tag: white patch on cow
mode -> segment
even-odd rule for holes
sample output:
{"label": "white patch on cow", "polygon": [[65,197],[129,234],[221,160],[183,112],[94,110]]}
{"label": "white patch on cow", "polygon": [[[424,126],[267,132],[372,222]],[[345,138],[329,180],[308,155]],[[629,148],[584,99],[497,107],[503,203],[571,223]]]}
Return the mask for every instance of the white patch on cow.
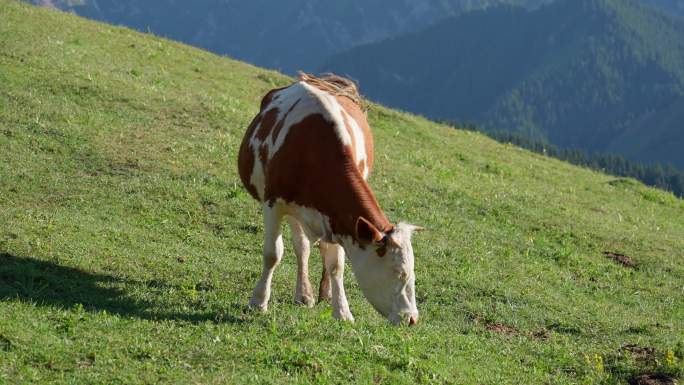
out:
{"label": "white patch on cow", "polygon": [[287,203],[281,199],[277,199],[277,203],[287,215],[294,217],[302,227],[309,239],[313,240],[317,240],[321,239],[328,242],[332,242],[332,229],[329,218],[314,208],[307,207],[292,203]]}
{"label": "white patch on cow", "polygon": [[322,114],[325,118],[333,124],[336,133],[338,137],[344,145],[352,145],[352,139],[345,127],[342,112],[343,111],[342,107],[334,96],[330,94],[304,82],[300,82],[297,84],[302,84],[308,91],[316,97],[320,103],[321,108],[318,112]]}
{"label": "white patch on cow", "polygon": [[306,95],[306,91],[297,83],[292,85],[277,92],[269,105],[264,110],[268,110],[272,108],[277,108],[279,112],[276,118],[276,122],[281,121],[285,115],[299,99]]}
{"label": "white patch on cow", "polygon": [[346,111],[342,110],[343,117],[345,118],[349,125],[351,129],[353,135],[355,146],[354,150],[355,161],[357,165],[362,161],[364,162],[364,166],[363,170],[360,170],[364,179],[367,179],[368,175],[367,158],[365,142],[365,137],[363,131],[357,121],[349,114]]}

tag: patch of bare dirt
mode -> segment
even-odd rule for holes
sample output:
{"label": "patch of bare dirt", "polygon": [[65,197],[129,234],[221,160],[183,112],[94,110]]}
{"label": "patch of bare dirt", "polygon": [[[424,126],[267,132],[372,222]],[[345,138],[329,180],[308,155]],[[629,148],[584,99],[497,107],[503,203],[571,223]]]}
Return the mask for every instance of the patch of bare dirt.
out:
{"label": "patch of bare dirt", "polygon": [[604,253],[603,251],[604,256],[613,260],[616,262],[621,264],[626,267],[631,268],[636,268],[637,264],[628,256],[621,254],[618,253],[605,251]]}
{"label": "patch of bare dirt", "polygon": [[644,374],[642,375],[636,376],[630,379],[629,382],[630,385],[674,385],[678,384],[677,379],[664,374]]}
{"label": "patch of bare dirt", "polygon": [[634,356],[638,357],[649,358],[654,356],[656,352],[655,348],[651,347],[647,347],[641,346],[634,344],[626,344],[621,347],[624,350],[631,352]]}
{"label": "patch of bare dirt", "polygon": [[544,327],[533,330],[522,331],[513,326],[487,320],[479,315],[475,314],[471,314],[470,317],[475,324],[483,326],[487,330],[510,337],[524,337],[536,340],[548,340],[551,335],[550,330]]}
{"label": "patch of bare dirt", "polygon": [[657,366],[657,352],[656,348],[652,347],[645,346],[641,346],[634,344],[626,344],[621,346],[621,349],[630,353],[632,357],[643,365],[647,367],[653,367]]}
{"label": "patch of bare dirt", "polygon": [[506,325],[502,324],[486,324],[485,327],[487,330],[495,332],[501,334],[503,334],[511,336],[516,336],[522,334],[517,329],[511,326]]}
{"label": "patch of bare dirt", "polygon": [[550,331],[544,328],[540,328],[531,333],[531,336],[536,339],[541,340],[547,340],[550,336]]}

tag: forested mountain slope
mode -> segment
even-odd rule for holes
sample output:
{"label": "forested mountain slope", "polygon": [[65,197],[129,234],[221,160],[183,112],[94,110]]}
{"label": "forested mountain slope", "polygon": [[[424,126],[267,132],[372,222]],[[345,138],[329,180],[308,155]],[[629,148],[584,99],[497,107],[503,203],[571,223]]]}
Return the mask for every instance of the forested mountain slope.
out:
{"label": "forested mountain slope", "polygon": [[652,5],[672,14],[680,16],[684,16],[684,0],[642,0],[646,3]]}
{"label": "forested mountain slope", "polygon": [[684,21],[630,0],[561,0],[533,11],[507,6],[472,12],[449,19],[423,31],[398,38],[359,47],[332,57],[321,69],[350,75],[363,83],[366,94],[374,100],[439,119],[476,122],[488,128],[513,130],[566,147],[576,147],[591,151],[612,151],[634,160],[671,162],[684,168],[684,75]]}

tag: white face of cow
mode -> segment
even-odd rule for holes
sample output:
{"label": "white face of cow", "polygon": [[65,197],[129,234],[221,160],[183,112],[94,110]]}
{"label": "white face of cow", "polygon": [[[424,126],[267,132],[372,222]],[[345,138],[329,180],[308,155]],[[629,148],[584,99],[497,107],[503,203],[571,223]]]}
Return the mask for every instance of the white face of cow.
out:
{"label": "white face of cow", "polygon": [[403,223],[398,224],[390,234],[383,234],[361,217],[357,225],[357,232],[363,245],[350,245],[349,255],[354,273],[365,296],[376,310],[395,324],[405,323],[411,325],[415,324],[419,318],[415,298],[414,256],[411,241],[412,232],[423,228]]}

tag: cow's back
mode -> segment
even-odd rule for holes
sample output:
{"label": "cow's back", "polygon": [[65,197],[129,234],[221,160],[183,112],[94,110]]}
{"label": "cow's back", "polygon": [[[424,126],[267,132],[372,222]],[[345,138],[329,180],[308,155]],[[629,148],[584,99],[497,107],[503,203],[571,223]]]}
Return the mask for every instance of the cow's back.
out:
{"label": "cow's back", "polygon": [[256,200],[267,202],[279,199],[309,207],[325,205],[321,198],[330,199],[330,194],[339,188],[338,184],[347,183],[351,180],[366,180],[372,166],[372,136],[363,111],[356,102],[344,96],[334,96],[303,80],[285,88],[272,90],[264,96],[259,114],[255,117],[246,132],[241,145],[238,160],[238,166],[241,179],[246,188]]}

